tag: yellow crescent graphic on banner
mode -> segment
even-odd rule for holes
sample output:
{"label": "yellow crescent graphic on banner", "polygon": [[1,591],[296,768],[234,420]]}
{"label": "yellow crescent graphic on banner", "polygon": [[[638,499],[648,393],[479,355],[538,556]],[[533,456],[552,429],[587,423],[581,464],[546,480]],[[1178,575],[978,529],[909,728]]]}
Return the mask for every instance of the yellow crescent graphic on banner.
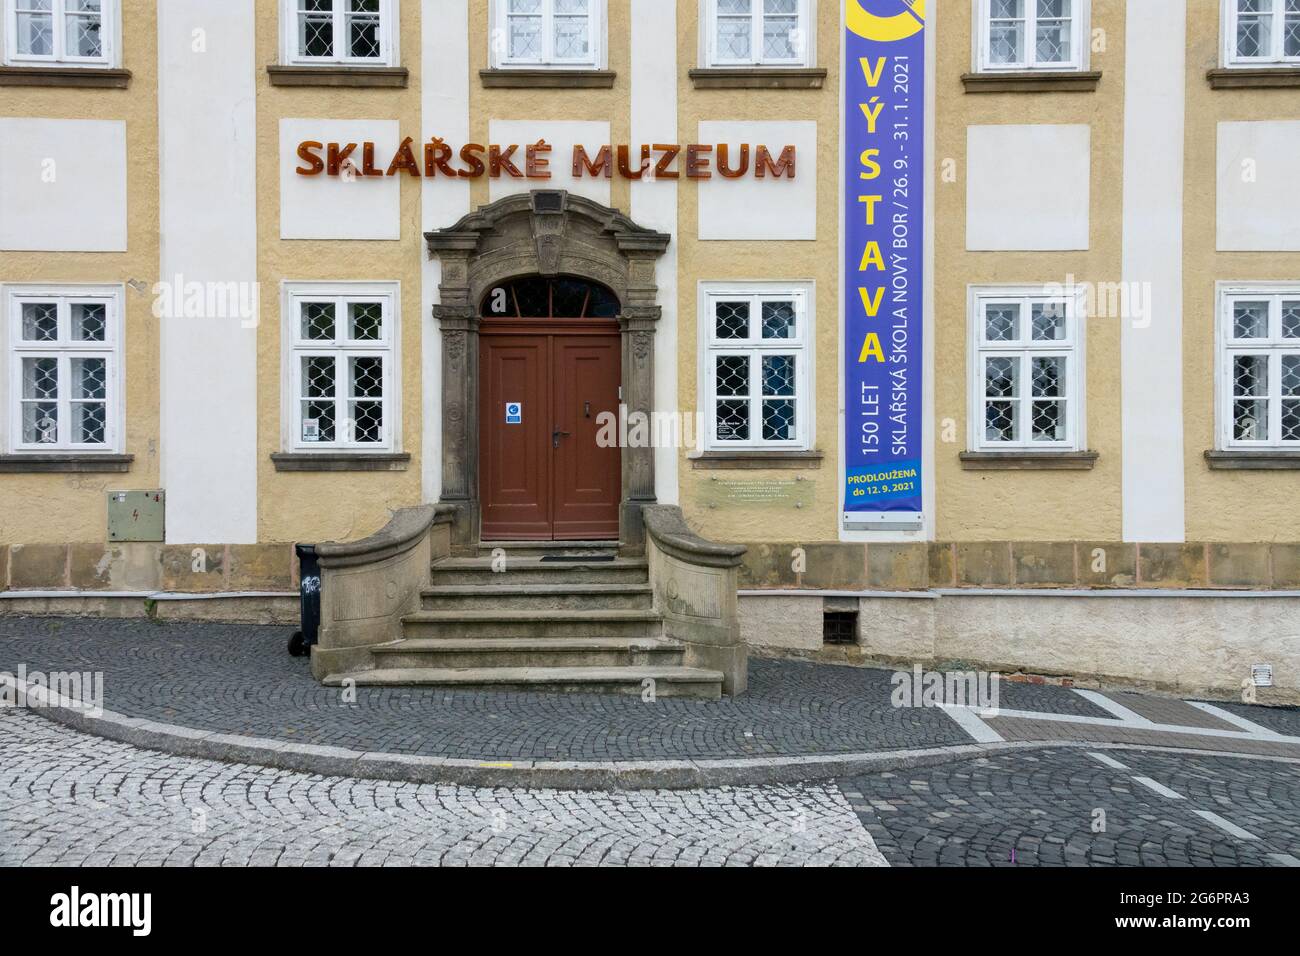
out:
{"label": "yellow crescent graphic on banner", "polygon": [[890,16],[881,16],[868,12],[863,6],[863,0],[847,0],[846,23],[849,30],[862,38],[879,42],[893,42],[908,38],[919,32],[924,27],[925,0],[908,0],[909,11]]}

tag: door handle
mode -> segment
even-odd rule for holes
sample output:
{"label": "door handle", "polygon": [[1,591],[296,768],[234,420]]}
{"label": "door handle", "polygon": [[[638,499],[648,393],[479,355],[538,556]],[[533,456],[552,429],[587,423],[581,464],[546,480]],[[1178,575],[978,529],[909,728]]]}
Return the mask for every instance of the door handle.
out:
{"label": "door handle", "polygon": [[553,447],[557,449],[560,447],[560,441],[562,437],[570,437],[571,433],[557,429],[553,433],[552,437],[553,439]]}

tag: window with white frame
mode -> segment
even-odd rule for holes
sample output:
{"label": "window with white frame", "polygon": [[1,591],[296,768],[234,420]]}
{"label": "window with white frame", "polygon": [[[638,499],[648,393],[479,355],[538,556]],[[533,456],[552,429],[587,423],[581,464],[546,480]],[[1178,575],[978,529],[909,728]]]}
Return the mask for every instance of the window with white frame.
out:
{"label": "window with white frame", "polygon": [[714,67],[756,66],[809,66],[809,0],[705,0],[707,5],[708,45],[708,64]]}
{"label": "window with white frame", "polygon": [[394,65],[395,35],[394,0],[283,0],[286,63],[311,64],[330,63],[383,66]]}
{"label": "window with white frame", "polygon": [[1041,289],[980,289],[972,292],[972,352],[971,437],[973,450],[1081,450],[1082,392],[1081,301],[1076,295],[1044,294]]}
{"label": "window with white frame", "polygon": [[1088,39],[1088,0],[978,0],[980,14],[978,29],[979,69],[986,71],[1065,70],[1083,69]]}
{"label": "window with white frame", "polygon": [[1222,292],[1219,322],[1219,342],[1220,448],[1300,447],[1300,283],[1291,288],[1245,287],[1229,288]]}
{"label": "window with white frame", "polygon": [[56,64],[69,66],[112,67],[118,0],[4,0],[7,61],[16,65]]}
{"label": "window with white frame", "polygon": [[116,452],[122,434],[119,371],[121,334],[121,298],[119,290],[92,289],[29,290],[11,287],[6,293],[8,318],[7,340],[10,406],[8,447],[11,452]]}
{"label": "window with white frame", "polygon": [[703,319],[704,348],[701,395],[705,397],[705,446],[712,449],[807,449],[811,415],[810,366],[807,353],[810,336],[806,290],[734,289],[708,291]]}
{"label": "window with white frame", "polygon": [[600,40],[603,29],[603,0],[495,0],[497,5],[493,44],[497,64],[501,66],[542,66],[595,67],[599,65]]}
{"label": "window with white frame", "polygon": [[376,289],[316,288],[293,291],[288,298],[290,334],[289,448],[300,451],[394,451],[396,412],[395,291]]}
{"label": "window with white frame", "polygon": [[1226,62],[1230,65],[1255,65],[1300,63],[1300,0],[1224,0],[1224,18],[1226,45]]}

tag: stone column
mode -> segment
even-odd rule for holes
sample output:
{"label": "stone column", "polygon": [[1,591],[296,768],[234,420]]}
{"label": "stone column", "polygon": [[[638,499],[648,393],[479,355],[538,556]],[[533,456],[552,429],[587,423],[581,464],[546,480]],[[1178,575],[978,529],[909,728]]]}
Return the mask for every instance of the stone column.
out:
{"label": "stone column", "polygon": [[628,257],[628,278],[627,299],[619,320],[622,333],[622,378],[623,402],[627,410],[630,436],[637,434],[635,424],[643,419],[646,423],[645,433],[649,441],[640,446],[623,448],[623,496],[621,520],[621,545],[628,553],[641,553],[645,546],[645,532],[642,511],[645,506],[655,503],[654,394],[654,337],[661,310],[656,303],[655,261],[661,250],[642,249],[640,242],[629,242],[630,237],[622,238],[620,246]]}
{"label": "stone column", "polygon": [[442,396],[443,412],[441,501],[458,508],[452,528],[452,545],[457,549],[473,546],[478,539],[478,403],[479,319],[477,305],[472,301],[469,280],[469,256],[477,246],[477,234],[468,234],[463,243],[444,238],[442,245],[443,278],[441,286],[441,303],[434,307],[434,317],[442,330]]}

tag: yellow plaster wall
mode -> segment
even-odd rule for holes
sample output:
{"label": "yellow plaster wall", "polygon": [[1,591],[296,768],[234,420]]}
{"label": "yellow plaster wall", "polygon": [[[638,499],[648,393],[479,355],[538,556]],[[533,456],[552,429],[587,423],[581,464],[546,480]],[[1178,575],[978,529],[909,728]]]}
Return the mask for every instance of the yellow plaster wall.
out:
{"label": "yellow plaster wall", "polygon": [[1185,138],[1184,297],[1183,309],[1186,530],[1188,541],[1290,542],[1300,538],[1300,508],[1296,507],[1296,473],[1287,471],[1210,471],[1203,453],[1215,447],[1215,285],[1217,281],[1294,281],[1300,278],[1300,252],[1216,252],[1217,127],[1220,122],[1294,120],[1299,116],[1296,90],[1252,89],[1214,90],[1206,80],[1206,71],[1220,64],[1218,15],[1205,15],[1194,2],[1189,7],[1187,39],[1187,102]]}
{"label": "yellow plaster wall", "polygon": [[[280,239],[280,160],[279,125],[282,118],[397,120],[402,136],[420,137],[421,61],[419,3],[400,3],[401,64],[411,72],[407,89],[271,87],[265,68],[259,68],[257,87],[258,252],[262,318],[258,331],[258,537],[261,542],[347,540],[365,536],[384,526],[392,509],[419,503],[421,483],[421,275],[420,178],[401,176],[401,241],[313,241]],[[282,281],[347,280],[401,282],[400,353],[402,403],[401,450],[412,456],[406,472],[277,473],[269,455],[280,450],[282,366],[281,361]],[[257,61],[260,66],[278,62],[277,0],[257,0]]]}
{"label": "yellow plaster wall", "polygon": [[126,418],[125,452],[136,457],[129,474],[0,474],[0,544],[106,540],[106,493],[111,490],[158,488],[159,380],[159,320],[154,317],[152,286],[158,281],[159,261],[158,120],[157,97],[157,35],[154,0],[122,0],[124,46],[121,66],[133,73],[128,89],[99,89],[4,87],[0,93],[1,116],[64,119],[122,120],[126,122],[128,226],[127,252],[115,253],[0,251],[0,283],[48,282],[126,284],[124,303],[125,412]]}
{"label": "yellow plaster wall", "polygon": [[[485,88],[480,81],[479,71],[490,68],[489,8],[491,0],[469,0],[470,73],[470,122],[471,142],[490,144],[489,125],[491,120],[576,121],[609,122],[610,142],[616,144],[630,142],[631,88],[631,35],[630,4],[625,0],[608,3],[608,69],[616,73],[612,89]],[[616,173],[611,182],[611,205],[626,212],[630,209],[630,184]],[[471,181],[472,209],[489,202],[489,178],[485,176]],[[567,168],[572,157],[554,152],[551,157],[551,170]]]}
{"label": "yellow plaster wall", "polygon": [[[1125,0],[1094,0],[1093,29],[1104,31],[1106,51],[1092,53],[1091,68],[1103,72],[1099,89],[1091,93],[965,94],[960,77],[971,69],[971,6],[967,3],[943,3],[938,28],[935,247],[935,460],[937,532],[938,540],[1117,540],[1121,534],[1121,427],[1120,318],[1089,315],[1086,346],[1086,430],[1088,447],[1101,453],[1094,471],[964,471],[958,457],[968,446],[968,405],[967,306],[969,285],[1063,283],[1071,273],[1080,283],[1121,281]],[[966,146],[968,125],[1033,124],[1088,124],[1091,128],[1090,249],[1076,252],[967,252],[966,243]],[[943,165],[950,160],[957,181],[945,182]]]}
{"label": "yellow plaster wall", "polygon": [[[679,189],[678,304],[679,391],[681,412],[693,415],[698,408],[698,294],[700,281],[755,280],[814,281],[816,292],[814,355],[816,390],[814,447],[826,454],[821,469],[805,471],[693,471],[684,453],[679,460],[681,504],[690,523],[706,537],[738,541],[785,541],[836,540],[838,532],[838,298],[839,144],[840,30],[834,2],[819,3],[816,64],[829,70],[822,90],[695,90],[687,72],[698,65],[699,4],[694,0],[678,0],[679,142],[698,142],[700,121],[817,121],[817,157],[800,157],[797,175],[817,177],[817,241],[702,241],[698,239],[698,185],[683,178]],[[790,480],[798,476],[813,484],[813,503],[807,507],[708,508],[702,499],[706,484],[714,478],[739,481]]]}

